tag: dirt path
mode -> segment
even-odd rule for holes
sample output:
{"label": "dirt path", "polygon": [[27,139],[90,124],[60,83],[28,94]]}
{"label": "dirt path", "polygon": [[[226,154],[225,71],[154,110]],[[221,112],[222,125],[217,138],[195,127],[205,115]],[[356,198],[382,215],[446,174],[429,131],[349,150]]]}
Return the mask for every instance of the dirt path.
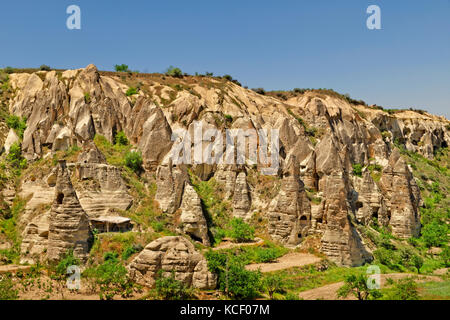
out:
{"label": "dirt path", "polygon": [[[337,292],[344,284],[344,282],[339,282],[317,288],[305,291],[300,293],[299,297],[305,300],[315,300],[319,299],[328,300],[337,300]],[[420,281],[442,281],[442,279],[436,276],[423,276],[415,274],[401,273],[394,273],[390,274],[381,274],[381,285],[382,287],[386,285],[386,279],[389,278],[396,280],[407,277],[411,276],[415,276],[419,277]],[[344,300],[356,300],[356,297],[350,296]]]}
{"label": "dirt path", "polygon": [[267,263],[251,264],[246,266],[246,269],[254,271],[259,269],[262,272],[269,272],[281,270],[290,268],[294,267],[298,267],[310,264],[313,264],[320,261],[321,259],[311,254],[306,253],[302,253],[292,252],[294,253],[289,253],[281,257],[276,261],[271,263]]}
{"label": "dirt path", "polygon": [[239,247],[251,246],[255,246],[264,244],[264,240],[259,238],[255,238],[255,240],[250,242],[242,243],[236,243],[229,240],[225,240],[218,245],[217,247],[213,248],[214,251],[217,250],[229,249]]}

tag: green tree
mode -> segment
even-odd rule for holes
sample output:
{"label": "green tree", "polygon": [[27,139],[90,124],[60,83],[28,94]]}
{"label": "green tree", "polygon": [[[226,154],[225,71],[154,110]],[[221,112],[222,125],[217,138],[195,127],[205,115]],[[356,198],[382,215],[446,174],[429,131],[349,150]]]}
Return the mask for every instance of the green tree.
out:
{"label": "green tree", "polygon": [[142,166],[143,162],[142,155],[140,152],[135,151],[131,151],[126,153],[125,158],[125,165],[137,173],[141,172],[142,170]]}
{"label": "green tree", "polygon": [[114,67],[116,72],[129,72],[129,66],[125,64],[120,64],[122,65],[115,65]]}
{"label": "green tree", "polygon": [[353,169],[353,173],[355,176],[362,177],[362,165],[360,164],[354,164],[352,165]]}
{"label": "green tree", "polygon": [[193,290],[184,285],[184,283],[176,279],[174,271],[171,272],[169,276],[165,275],[163,270],[159,270],[155,284],[155,288],[157,293],[162,299],[167,300],[185,300],[193,297]]}
{"label": "green tree", "polygon": [[14,129],[17,134],[20,138],[23,138],[24,131],[26,130],[26,120],[25,118],[21,119],[20,117],[13,115],[11,115],[7,117],[6,122],[8,126],[8,127]]}
{"label": "green tree", "polygon": [[351,275],[346,278],[345,283],[339,290],[337,294],[338,298],[345,298],[351,294],[355,296],[358,300],[373,300],[381,298],[381,294],[378,290],[369,288],[367,283],[368,281],[368,277],[364,275]]}
{"label": "green tree", "polygon": [[26,168],[27,164],[27,160],[22,157],[21,152],[21,147],[19,143],[15,143],[11,145],[9,152],[6,158],[9,163],[14,167],[19,169],[23,169]]}
{"label": "green tree", "polygon": [[166,74],[166,75],[174,77],[178,77],[178,78],[182,77],[183,73],[182,73],[181,69],[176,67],[171,66],[167,69]]}
{"label": "green tree", "polygon": [[276,274],[270,274],[263,279],[263,284],[266,290],[267,290],[271,300],[273,299],[274,292],[275,293],[280,293],[284,291],[283,288],[285,284],[283,279],[280,275]]}
{"label": "green tree", "polygon": [[246,223],[244,221],[242,218],[233,218],[230,223],[231,229],[229,233],[230,236],[236,241],[241,242],[245,242],[253,240],[255,231],[253,227]]}
{"label": "green tree", "polygon": [[436,220],[435,220],[430,223],[425,225],[422,230],[422,234],[421,238],[427,247],[431,247],[435,246],[440,247],[448,242],[448,227],[446,223],[442,223]]}
{"label": "green tree", "polygon": [[127,137],[123,131],[121,131],[117,133],[115,137],[115,144],[125,146],[129,144]]}

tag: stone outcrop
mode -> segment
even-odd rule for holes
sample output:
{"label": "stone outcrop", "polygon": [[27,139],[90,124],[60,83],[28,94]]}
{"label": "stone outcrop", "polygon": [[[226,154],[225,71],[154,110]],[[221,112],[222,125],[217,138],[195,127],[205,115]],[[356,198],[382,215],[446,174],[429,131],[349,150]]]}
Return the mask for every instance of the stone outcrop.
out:
{"label": "stone outcrop", "polygon": [[156,200],[159,204],[161,210],[169,214],[173,213],[180,207],[185,184],[188,179],[188,175],[185,167],[173,165],[170,157],[166,157],[166,160],[158,168],[156,172],[156,177],[157,191],[155,197]]}
{"label": "stone outcrop", "polygon": [[246,174],[245,172],[240,172],[237,176],[233,196],[233,216],[238,218],[242,218],[247,221],[250,217],[251,200],[249,188],[247,183]]}
{"label": "stone outcrop", "polygon": [[420,191],[406,163],[401,157],[399,152],[396,148],[390,156],[388,165],[384,170],[380,182],[380,187],[387,196],[388,200],[387,205],[387,214],[389,217],[389,224],[392,229],[392,233],[398,237],[406,239],[418,235],[420,231],[420,217],[418,208],[421,204]]}
{"label": "stone outcrop", "polygon": [[270,204],[268,213],[269,223],[268,231],[272,238],[284,244],[293,246],[299,244],[308,233],[311,222],[311,207],[305,191],[303,182],[299,179],[299,168],[295,158],[293,155],[289,160],[284,170],[282,179],[280,192]]}
{"label": "stone outcrop", "polygon": [[204,216],[203,212],[200,198],[195,190],[192,185],[186,182],[185,184],[182,202],[180,207],[181,211],[180,221],[181,225],[181,230],[185,233],[189,235],[195,240],[201,241],[204,245],[209,246],[210,242],[208,234],[208,229],[207,222]]}
{"label": "stone outcrop", "polygon": [[[207,85],[190,78],[170,79],[179,82],[178,88],[158,76],[138,77],[142,90],[131,97],[127,97],[128,84],[117,74],[98,71],[94,65],[76,70],[10,74],[10,83],[14,93],[8,104],[10,113],[28,118],[22,144],[23,155],[31,162],[77,144],[84,148],[77,165],[67,166],[75,173],[73,182],[81,204],[88,215],[101,216],[114,209],[126,210],[133,203],[117,169],[107,165],[104,158],[91,142],[97,133],[111,142],[119,131],[124,131],[131,143],[142,151],[146,177],[155,176],[157,188],[155,199],[162,212],[177,218],[189,179],[187,167],[203,181],[213,177],[221,186],[224,199],[230,203],[235,216],[247,219],[254,212],[266,213],[269,218],[269,233],[273,239],[294,247],[307,235],[316,234],[322,238],[322,251],[339,264],[357,265],[369,259],[355,224],[369,224],[375,217],[382,226],[391,226],[394,234],[402,238],[417,235],[420,230],[420,195],[409,168],[396,152],[393,142],[403,144],[405,148],[431,159],[435,151],[450,144],[450,122],[444,118],[431,115],[425,112],[404,111],[392,113],[361,105],[351,104],[337,95],[314,92],[291,94],[283,101],[270,94],[261,95],[230,82],[224,83],[216,79],[209,79]],[[174,145],[170,134],[181,128],[192,129],[195,121],[201,122],[205,128],[234,129],[278,129],[280,134],[280,170],[276,171],[271,190],[281,182],[281,189],[273,199],[273,192],[260,197],[250,170],[261,170],[263,165],[247,162],[243,165],[215,164],[174,165],[169,157]],[[32,244],[41,241],[35,234],[36,229],[43,230],[41,220],[35,215],[44,215],[48,210],[38,209],[51,203],[56,181],[54,172],[45,181],[41,178],[23,180],[17,193],[29,200],[19,222],[25,227],[29,224],[24,250],[33,251]],[[185,214],[192,235],[203,241],[199,226],[204,224],[198,209],[195,214]],[[382,167],[380,180],[371,178],[367,166],[374,163]],[[352,164],[363,166],[363,177],[356,177],[352,172]],[[9,129],[1,126],[0,141],[5,141]],[[197,208],[195,194],[185,207]]]}
{"label": "stone outcrop", "polygon": [[153,287],[159,271],[169,273],[173,271],[177,280],[181,281],[186,285],[201,289],[214,289],[216,286],[216,275],[208,271],[206,259],[200,253],[196,251],[194,245],[184,238],[179,236],[175,237],[163,237],[156,240],[147,245],[141,253],[132,261],[128,267],[130,277],[140,284],[149,287]]}
{"label": "stone outcrop", "polygon": [[57,179],[55,189],[55,198],[51,210],[49,220],[50,222],[49,227],[47,256],[50,261],[56,261],[62,258],[69,250],[73,250],[73,254],[81,260],[86,261],[89,250],[89,243],[92,235],[90,229],[88,216],[83,209],[73,188],[65,161],[60,161],[57,173]]}

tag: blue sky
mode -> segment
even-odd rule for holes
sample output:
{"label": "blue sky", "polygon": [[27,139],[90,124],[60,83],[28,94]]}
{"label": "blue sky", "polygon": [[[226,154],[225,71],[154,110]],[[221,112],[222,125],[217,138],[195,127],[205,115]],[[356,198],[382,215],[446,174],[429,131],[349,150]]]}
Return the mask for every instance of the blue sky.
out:
{"label": "blue sky", "polygon": [[[269,1],[255,0],[132,1],[74,0],[28,1],[2,1],[0,24],[0,67],[38,67],[43,63],[55,68],[78,68],[93,63],[101,70],[112,70],[115,64],[128,64],[131,69],[143,72],[162,72],[170,65],[178,66],[185,72],[190,73],[210,71],[217,75],[229,74],[250,88],[262,87],[268,90],[300,88],[331,88],[342,93],[349,93],[352,97],[387,107],[419,108],[450,117],[450,0],[417,1],[409,0],[382,1],[348,0]],[[66,8],[72,4],[80,5],[82,15],[82,30],[68,30],[66,26]],[[366,25],[366,8],[372,4],[380,5],[382,30],[367,30]]]}

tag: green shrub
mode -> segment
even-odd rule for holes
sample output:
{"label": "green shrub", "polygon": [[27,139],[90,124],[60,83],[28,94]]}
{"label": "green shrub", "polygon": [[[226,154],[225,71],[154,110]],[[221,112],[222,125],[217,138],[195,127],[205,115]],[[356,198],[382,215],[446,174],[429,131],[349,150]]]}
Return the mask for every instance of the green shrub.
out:
{"label": "green shrub", "polygon": [[14,68],[13,68],[9,66],[8,66],[2,70],[4,71],[4,72],[8,74],[11,74],[15,72]]}
{"label": "green shrub", "polygon": [[273,299],[274,292],[275,293],[280,293],[284,292],[284,281],[282,277],[278,274],[270,274],[266,276],[265,276],[263,280],[263,285],[264,287],[267,291],[271,300]]}
{"label": "green shrub", "polygon": [[421,239],[427,247],[431,247],[435,246],[438,247],[444,245],[448,242],[448,228],[446,224],[435,220],[435,221],[425,225],[422,230],[422,234]]}
{"label": "green shrub", "polygon": [[185,300],[193,297],[193,291],[182,283],[181,281],[175,279],[175,273],[171,272],[169,276],[165,276],[163,270],[159,270],[157,278],[155,282],[155,288],[157,293],[162,299],[167,300]]}
{"label": "green shrub", "polygon": [[177,77],[179,78],[183,76],[182,70],[176,67],[170,66],[166,71],[166,75],[168,76]]}
{"label": "green shrub", "polygon": [[381,294],[378,290],[369,288],[367,282],[368,284],[368,277],[365,275],[351,275],[345,278],[345,284],[338,290],[337,295],[340,298],[344,298],[351,294],[355,296],[359,300],[375,300],[380,298]]}
{"label": "green shrub", "polygon": [[66,253],[56,266],[55,271],[54,278],[61,280],[67,278],[67,269],[71,266],[75,265],[78,266],[80,265],[80,261],[73,255],[73,251],[71,249],[70,251]]}
{"label": "green shrub", "polygon": [[49,71],[51,70],[50,66],[44,64],[40,66],[40,70],[43,71]]}
{"label": "green shrub", "polygon": [[230,223],[231,230],[230,230],[229,234],[231,238],[238,242],[247,242],[253,240],[255,231],[253,227],[246,223],[244,221],[242,218],[233,218]]}
{"label": "green shrub", "polygon": [[118,254],[110,252],[104,255],[104,262],[100,265],[92,269],[88,269],[83,273],[85,276],[93,278],[100,289],[99,295],[101,300],[112,300],[115,295],[120,295],[125,298],[130,296],[134,288],[134,284],[127,276],[128,273],[126,268],[122,265],[118,259]]}
{"label": "green shrub", "polygon": [[139,252],[143,250],[143,249],[142,245],[128,245],[124,250],[122,254],[122,260],[126,261],[130,257],[134,254]]}
{"label": "green shrub", "polygon": [[127,137],[123,131],[121,131],[117,133],[115,137],[115,142],[118,146],[119,145],[125,146],[129,144]]}
{"label": "green shrub", "polygon": [[11,275],[7,274],[1,274],[0,277],[0,301],[7,300],[17,300],[18,298],[18,291],[19,290],[15,289],[14,284],[12,280]]}
{"label": "green shrub", "polygon": [[354,164],[352,165],[353,169],[353,173],[355,176],[362,177],[362,168],[363,168],[361,164]]}
{"label": "green shrub", "polygon": [[129,68],[128,65],[124,64],[120,64],[122,65],[115,65],[114,67],[116,72],[129,72]]}
{"label": "green shrub", "polygon": [[89,104],[91,101],[90,93],[84,93],[84,99],[86,104]]}
{"label": "green shrub", "polygon": [[25,118],[21,119],[20,117],[13,115],[11,115],[7,117],[6,122],[8,126],[8,127],[14,129],[17,134],[20,138],[23,138],[24,131],[26,130],[26,120]]}
{"label": "green shrub", "polygon": [[450,248],[449,246],[445,246],[442,251],[440,255],[440,257],[442,260],[445,266],[446,267],[450,267]]}
{"label": "green shrub", "polygon": [[131,96],[137,94],[138,92],[137,88],[131,87],[126,91],[126,96]]}
{"label": "green shrub", "polygon": [[261,273],[258,271],[249,271],[245,269],[242,257],[234,255],[228,253],[226,254],[210,250],[205,255],[208,262],[208,267],[210,271],[216,273],[218,276],[218,285],[220,290],[226,294],[237,299],[250,299],[256,297],[262,288]]}
{"label": "green shrub", "polygon": [[419,295],[416,282],[411,278],[406,278],[398,280],[396,283],[395,281],[393,288],[389,289],[383,298],[387,300],[419,300]]}
{"label": "green shrub", "polygon": [[143,161],[141,152],[133,151],[131,151],[126,153],[125,158],[125,165],[137,173],[141,172],[142,171],[142,167]]}
{"label": "green shrub", "polygon": [[9,152],[6,158],[9,163],[14,167],[19,169],[23,169],[27,167],[27,160],[21,156],[21,148],[20,144],[16,143],[15,143],[11,145]]}
{"label": "green shrub", "polygon": [[265,89],[261,88],[253,88],[255,89],[250,89],[253,91],[259,94],[263,95],[267,94],[266,93]]}

